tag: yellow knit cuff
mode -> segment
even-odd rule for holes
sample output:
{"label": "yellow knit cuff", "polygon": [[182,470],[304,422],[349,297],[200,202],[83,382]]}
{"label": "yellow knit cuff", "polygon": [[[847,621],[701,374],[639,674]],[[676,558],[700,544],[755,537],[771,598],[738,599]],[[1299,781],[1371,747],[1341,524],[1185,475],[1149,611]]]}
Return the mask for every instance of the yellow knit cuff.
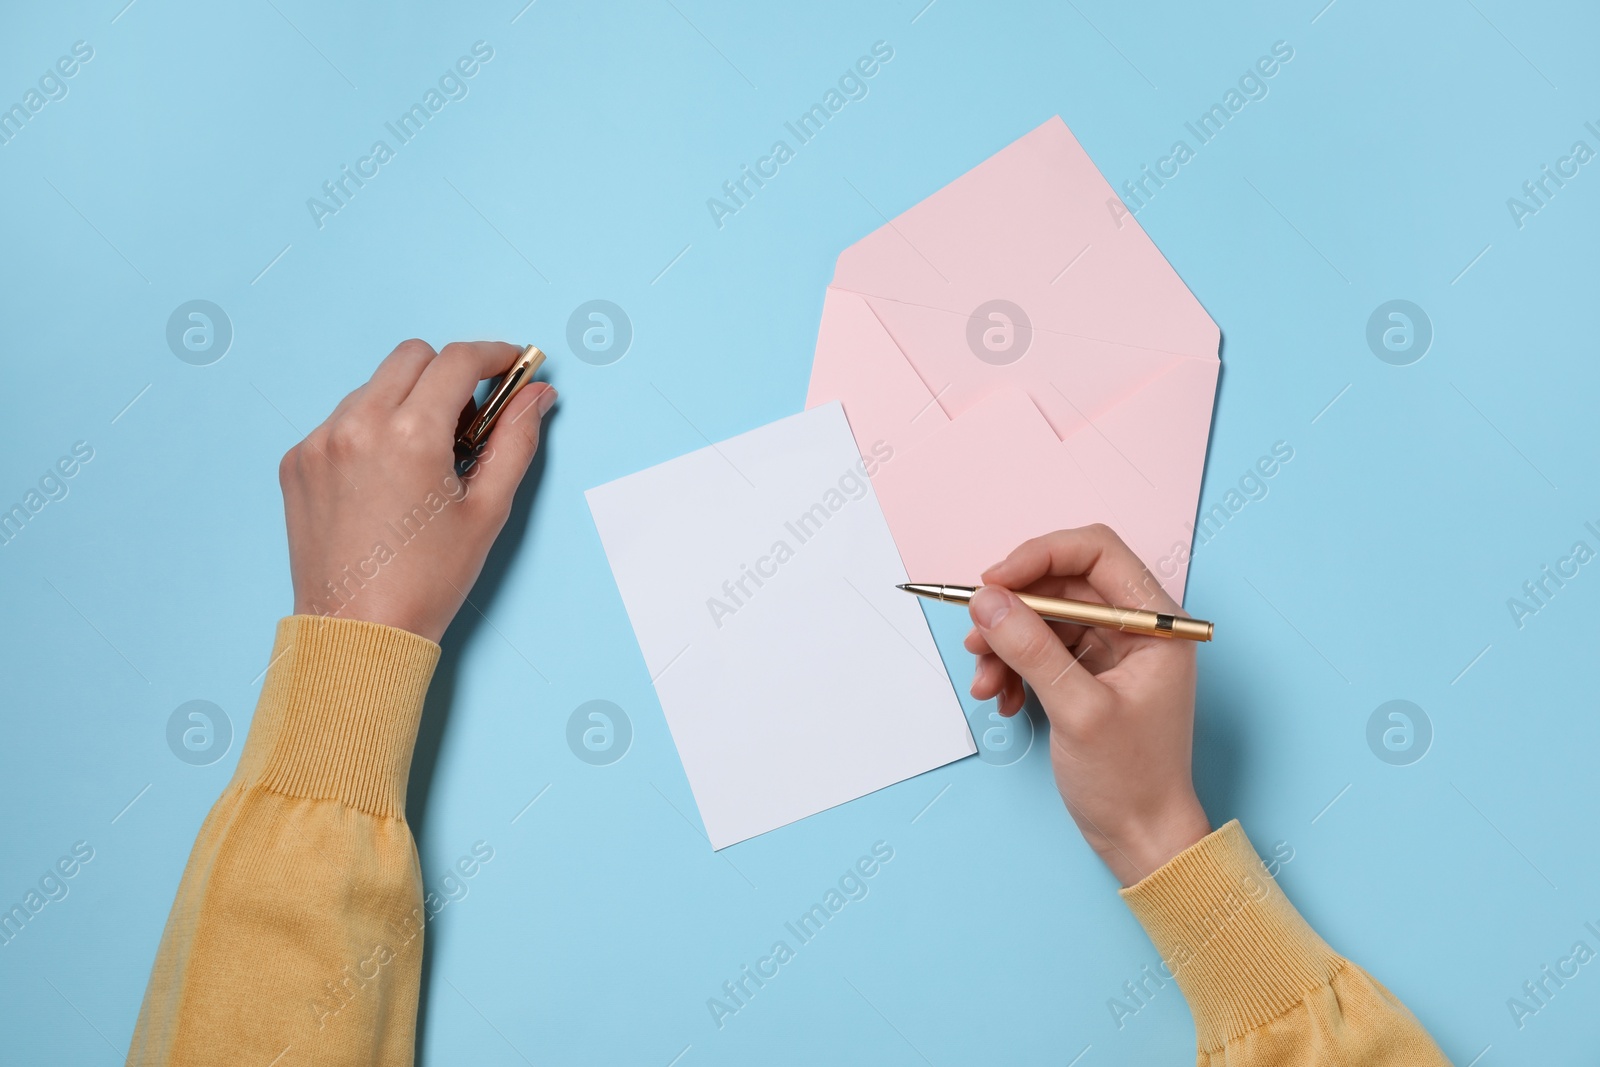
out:
{"label": "yellow knit cuff", "polygon": [[1266,870],[1236,819],[1199,841],[1136,884],[1120,893],[1161,954],[1164,972],[1174,974],[1193,1014],[1200,1053],[1208,1053],[1286,1012],[1318,986],[1327,983],[1344,963],[1307,924]]}
{"label": "yellow knit cuff", "polygon": [[425,695],[440,653],[439,646],[413,633],[369,622],[297,614],[279,621],[270,665],[234,782],[259,786],[288,796],[334,800],[379,817],[403,817],[408,775]]}

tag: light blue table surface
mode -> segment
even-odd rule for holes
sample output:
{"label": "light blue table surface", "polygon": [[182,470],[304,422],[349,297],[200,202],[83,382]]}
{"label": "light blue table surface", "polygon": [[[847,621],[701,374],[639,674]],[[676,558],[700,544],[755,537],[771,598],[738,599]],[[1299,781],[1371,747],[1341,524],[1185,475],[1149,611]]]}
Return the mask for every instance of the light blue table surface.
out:
{"label": "light blue table surface", "polygon": [[[0,507],[20,503],[77,443],[93,453],[0,551],[5,726],[0,744],[0,905],[19,903],[58,857],[84,841],[94,857],[0,952],[0,1058],[9,1063],[114,1064],[125,1052],[158,938],[194,832],[235,765],[289,585],[275,462],[401,338],[511,337],[548,345],[562,403],[548,430],[543,471],[474,596],[487,617],[449,635],[410,796],[428,886],[481,840],[495,853],[430,928],[421,1056],[427,1063],[1182,1064],[1193,1056],[1190,1015],[1171,984],[1119,1020],[1109,1003],[1157,955],[1061,808],[1041,733],[1020,761],[968,759],[726,851],[711,852],[581,494],[584,489],[800,409],[833,259],[849,244],[1058,112],[1114,185],[1141,176],[1278,41],[1294,56],[1139,212],[1138,219],[1223,329],[1222,371],[1201,507],[1216,506],[1278,441],[1294,456],[1194,554],[1187,606],[1218,623],[1220,640],[1202,649],[1196,775],[1213,820],[1240,818],[1261,850],[1292,854],[1280,882],[1324,937],[1399,994],[1458,1064],[1589,1063],[1600,1034],[1600,966],[1588,966],[1520,1021],[1507,1002],[1600,924],[1595,627],[1600,565],[1571,559],[1575,541],[1600,551],[1595,251],[1600,165],[1572,158],[1575,141],[1600,151],[1593,6],[1487,0],[1128,5],[931,2],[714,5],[706,0],[365,5],[253,0],[240,4],[11,4],[0,17],[0,106],[23,105],[0,149]],[[895,855],[855,900],[720,1029],[706,1005],[878,841]],[[719,227],[706,204],[880,40],[894,57],[760,192]],[[493,56],[320,227],[307,205],[478,42]],[[631,348],[609,366],[579,361],[566,342],[569,315],[593,298],[614,301],[632,324]],[[568,748],[568,716],[596,698],[621,707],[634,735],[621,760],[593,766]],[[233,335],[223,359],[194,366],[168,346],[168,317],[192,299],[220,306]],[[193,766],[168,747],[168,719],[192,699],[220,707],[234,734],[219,759]],[[1368,319],[1389,300],[1412,301],[1432,328],[1426,355],[1368,345]],[[959,690],[970,676],[958,610],[927,610]],[[1368,719],[1388,700],[1412,701],[1412,733],[1369,746]]]}

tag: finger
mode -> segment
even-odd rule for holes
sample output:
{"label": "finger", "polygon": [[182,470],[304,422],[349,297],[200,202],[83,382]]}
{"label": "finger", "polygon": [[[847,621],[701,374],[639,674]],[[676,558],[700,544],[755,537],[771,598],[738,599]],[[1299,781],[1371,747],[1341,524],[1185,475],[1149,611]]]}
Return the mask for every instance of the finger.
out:
{"label": "finger", "polygon": [[1023,708],[1026,696],[1022,680],[1013,673],[1008,670],[1005,684],[997,698],[997,711],[1004,717],[1013,717]]}
{"label": "finger", "polygon": [[993,654],[986,654],[978,657],[974,669],[973,680],[968,690],[974,698],[980,700],[990,699],[1003,689],[1009,668]]}
{"label": "finger", "polygon": [[1008,590],[1000,586],[986,585],[974,594],[968,606],[972,619],[995,654],[1043,697],[1051,693],[1064,694],[1070,703],[1102,698],[1105,688],[1082,668],[1049,625]]}
{"label": "finger", "polygon": [[426,369],[437,355],[432,347],[417,338],[402,342],[382,361],[363,390],[365,396],[388,407],[398,407],[409,395]]}
{"label": "finger", "polygon": [[547,383],[537,382],[518,392],[507,405],[491,433],[483,456],[472,468],[474,490],[497,506],[507,509],[538,448],[543,417],[557,398],[556,390]]}
{"label": "finger", "polygon": [[[1081,659],[1082,644],[1093,635],[1094,640],[1108,645],[1113,659],[1109,666],[1121,657],[1117,646],[1139,635],[1125,635],[1113,630],[1099,630],[1083,625],[1054,620],[1047,620],[1050,627],[1068,648]],[[972,628],[963,640],[963,647],[975,656],[994,652],[978,629]],[[1034,586],[1020,592],[1036,592]],[[1100,673],[1100,668],[1096,667],[1091,673]]]}
{"label": "finger", "polygon": [[1109,527],[1097,524],[1081,528],[1054,532],[1031,540],[1018,547],[1006,560],[990,568],[982,577],[984,582],[1017,590],[1047,576],[1082,576],[1102,601],[1114,606],[1178,613],[1180,609],[1135,554]]}
{"label": "finger", "polygon": [[1076,575],[1047,575],[1024,585],[1006,586],[1015,592],[1100,603],[1101,599],[1084,576]]}
{"label": "finger", "polygon": [[1025,696],[1022,680],[996,656],[989,654],[980,657],[975,668],[973,682],[970,688],[971,695],[978,700],[996,699],[998,711],[1004,716],[1014,715],[1022,706]]}
{"label": "finger", "polygon": [[430,417],[452,423],[482,380],[503,374],[521,353],[522,348],[502,342],[479,341],[448,343],[426,367],[405,401],[407,406],[414,405]]}

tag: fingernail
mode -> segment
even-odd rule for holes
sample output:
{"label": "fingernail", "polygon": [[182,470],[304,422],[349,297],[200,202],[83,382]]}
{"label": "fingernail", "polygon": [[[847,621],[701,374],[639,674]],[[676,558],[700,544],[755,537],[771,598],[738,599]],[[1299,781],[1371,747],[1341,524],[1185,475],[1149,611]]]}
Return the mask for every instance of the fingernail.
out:
{"label": "fingernail", "polygon": [[969,603],[969,611],[975,623],[982,629],[992,629],[1000,624],[1011,609],[1011,595],[1006,590],[992,586],[984,586],[975,593]]}
{"label": "fingernail", "polygon": [[541,418],[549,411],[556,401],[558,394],[554,388],[550,387],[543,392],[538,399],[537,404],[537,409]]}

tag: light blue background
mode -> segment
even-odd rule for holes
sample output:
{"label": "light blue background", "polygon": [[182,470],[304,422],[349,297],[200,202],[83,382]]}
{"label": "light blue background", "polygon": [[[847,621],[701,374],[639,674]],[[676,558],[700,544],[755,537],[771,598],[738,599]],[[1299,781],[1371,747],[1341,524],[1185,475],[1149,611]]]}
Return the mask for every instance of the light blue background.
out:
{"label": "light blue background", "polygon": [[[1295,458],[1194,559],[1187,603],[1222,635],[1202,651],[1197,776],[1213,819],[1241,818],[1260,848],[1293,848],[1280,881],[1322,935],[1397,992],[1459,1064],[1573,1063],[1600,1039],[1600,974],[1587,967],[1519,1031],[1505,1002],[1599,921],[1594,626],[1600,565],[1591,564],[1520,630],[1505,603],[1598,521],[1594,254],[1600,170],[1590,164],[1519,230],[1505,202],[1600,120],[1592,8],[1489,0],[1192,5],[896,3],[500,2],[461,8],[250,0],[238,5],[110,3],[10,5],[0,20],[0,104],[10,104],[80,38],[95,56],[0,154],[0,329],[4,350],[0,504],[10,507],[79,439],[96,456],[0,555],[5,710],[0,755],[0,904],[10,906],[77,839],[93,844],[96,859],[0,955],[0,1031],[15,1062],[116,1063],[126,1048],[156,944],[194,832],[237,760],[276,620],[291,603],[275,462],[399,340],[504,337],[546,344],[561,397],[533,506],[520,511],[475,597],[490,619],[450,635],[413,786],[412,811],[429,886],[480,838],[496,855],[430,929],[422,1056],[429,1063],[1185,1063],[1193,1056],[1191,1021],[1172,985],[1118,1029],[1106,1001],[1157,956],[1062,811],[1042,743],[1010,767],[966,760],[717,855],[710,850],[580,493],[587,487],[800,409],[832,260],[848,244],[1059,112],[1114,185],[1135,176],[1280,39],[1296,56],[1138,217],[1223,330],[1223,369],[1202,501],[1211,506],[1278,440]],[[705,1003],[878,839],[896,851],[870,888],[720,1031]],[[495,53],[470,86],[320,231],[304,204],[479,39]],[[704,203],[880,39],[895,58],[748,206],[718,230]],[[624,306],[637,334],[627,357],[607,368],[575,361],[563,342],[568,313],[593,297]],[[1420,363],[1390,367],[1366,348],[1367,316],[1392,297],[1426,308],[1436,339]],[[236,337],[220,363],[187,366],[165,346],[167,315],[196,297],[225,307]],[[226,758],[197,769],[167,750],[167,716],[191,698],[217,702],[237,731]],[[580,763],[564,742],[571,709],[602,697],[632,717],[633,748],[610,767]],[[1420,763],[1390,767],[1367,749],[1367,716],[1394,697],[1425,708],[1436,737]],[[929,609],[959,689],[969,676],[959,612]]]}

